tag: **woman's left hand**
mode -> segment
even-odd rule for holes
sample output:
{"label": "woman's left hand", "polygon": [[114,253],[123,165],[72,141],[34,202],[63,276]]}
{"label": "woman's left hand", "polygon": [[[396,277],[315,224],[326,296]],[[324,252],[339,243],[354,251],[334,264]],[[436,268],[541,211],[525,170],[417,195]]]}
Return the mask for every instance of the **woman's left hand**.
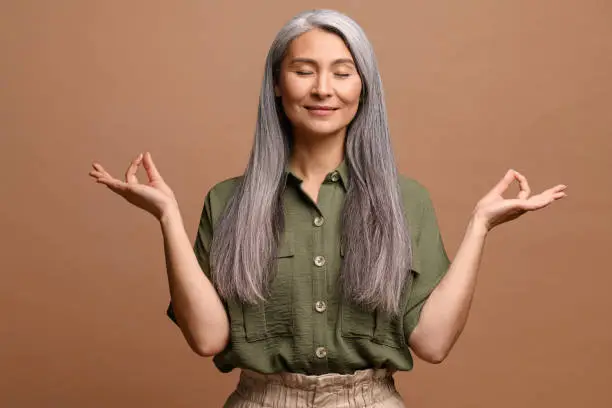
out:
{"label": "woman's left hand", "polygon": [[[553,202],[566,196],[565,190],[568,186],[561,184],[544,191],[541,193],[530,197],[531,191],[527,181],[526,177],[514,170],[509,170],[506,174],[493,189],[480,200],[474,210],[474,218],[484,223],[485,227],[489,231],[496,226],[515,219],[527,212],[537,210],[545,207]],[[508,188],[515,179],[519,182],[520,191],[515,199],[506,199],[501,196]]]}

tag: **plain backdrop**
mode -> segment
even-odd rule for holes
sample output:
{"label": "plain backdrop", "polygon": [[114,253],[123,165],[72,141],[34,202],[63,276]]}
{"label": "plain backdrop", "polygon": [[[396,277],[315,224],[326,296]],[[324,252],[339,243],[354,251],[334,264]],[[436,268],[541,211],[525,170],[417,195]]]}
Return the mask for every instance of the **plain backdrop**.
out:
{"label": "plain backdrop", "polygon": [[[178,198],[187,231],[193,241],[205,194],[214,183],[243,172],[251,146],[265,56],[277,31],[290,17],[307,8],[333,8],[347,13],[362,25],[375,47],[384,84],[393,145],[400,171],[424,184],[431,193],[449,255],[454,257],[474,205],[511,167],[526,174],[534,193],[564,182],[569,196],[545,209],[494,229],[487,239],[476,295],[467,328],[447,360],[438,366],[417,361],[414,371],[395,376],[408,407],[612,407],[612,307],[610,262],[612,117],[612,2],[603,0],[561,1],[278,1],[67,1],[4,0],[0,5],[0,231],[0,407],[217,407],[234,388],[239,371],[221,375],[209,359],[195,356],[165,313],[169,297],[160,229],[155,219],[88,177],[92,161],[97,160],[116,176],[122,177],[131,158],[148,149]],[[507,197],[518,193],[514,185]]]}

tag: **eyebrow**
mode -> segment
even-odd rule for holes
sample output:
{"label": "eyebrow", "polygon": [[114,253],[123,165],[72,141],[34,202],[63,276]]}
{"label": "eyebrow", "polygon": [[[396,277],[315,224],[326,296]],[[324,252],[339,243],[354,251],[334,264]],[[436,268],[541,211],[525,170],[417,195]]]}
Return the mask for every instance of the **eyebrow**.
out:
{"label": "eyebrow", "polygon": [[[317,65],[317,62],[313,59],[307,58],[303,58],[297,57],[299,58],[294,58],[290,61],[290,65],[297,63],[308,63],[312,64]],[[340,58],[333,61],[332,60],[332,65],[343,64],[349,64],[355,66],[355,64],[352,59],[346,58]]]}

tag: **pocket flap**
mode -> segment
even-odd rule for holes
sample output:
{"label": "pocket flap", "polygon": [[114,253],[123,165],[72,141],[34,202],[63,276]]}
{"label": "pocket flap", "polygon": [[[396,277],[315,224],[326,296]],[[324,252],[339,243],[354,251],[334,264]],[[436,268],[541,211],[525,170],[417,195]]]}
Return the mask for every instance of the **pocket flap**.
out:
{"label": "pocket flap", "polygon": [[[418,253],[418,251],[414,248],[413,247],[412,256],[412,262],[410,270],[418,274],[420,274],[422,270],[421,267],[420,259]],[[340,245],[340,255],[343,259],[345,255],[345,252],[344,245]]]}

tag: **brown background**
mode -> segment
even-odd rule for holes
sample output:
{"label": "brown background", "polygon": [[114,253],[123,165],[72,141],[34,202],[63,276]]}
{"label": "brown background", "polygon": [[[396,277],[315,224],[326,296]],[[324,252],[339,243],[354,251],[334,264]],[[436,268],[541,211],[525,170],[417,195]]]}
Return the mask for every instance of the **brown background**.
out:
{"label": "brown background", "polygon": [[454,257],[473,205],[512,167],[526,174],[536,193],[560,182],[568,185],[568,198],[493,231],[487,242],[476,296],[468,326],[449,358],[437,367],[418,361],[413,372],[397,374],[398,387],[411,407],[612,407],[612,337],[609,257],[612,195],[610,191],[612,140],[612,3],[608,1],[327,1],[301,2],[41,1],[2,1],[0,16],[2,59],[0,66],[1,101],[0,158],[1,172],[0,407],[218,407],[235,386],[238,371],[222,376],[209,360],[192,354],[177,328],[165,316],[168,294],[160,230],[153,217],[137,209],[88,177],[91,162],[96,159],[121,178],[129,161],[140,151],[150,149],[161,171],[178,196],[189,235],[193,239],[205,192],[216,182],[242,172],[250,149],[265,55],[278,28],[303,8],[332,7],[350,14],[364,27],[376,49],[384,82],[394,147],[401,171],[425,184],[432,194],[449,254]]}

